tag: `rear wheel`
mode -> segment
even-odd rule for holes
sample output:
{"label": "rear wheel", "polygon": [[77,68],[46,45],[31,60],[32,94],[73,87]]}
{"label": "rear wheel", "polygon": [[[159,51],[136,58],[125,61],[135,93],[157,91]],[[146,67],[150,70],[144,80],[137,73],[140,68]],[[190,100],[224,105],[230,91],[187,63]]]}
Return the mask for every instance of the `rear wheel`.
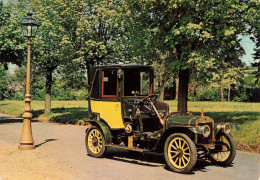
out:
{"label": "rear wheel", "polygon": [[215,147],[216,153],[214,153],[211,155],[212,159],[212,162],[216,164],[225,166],[231,164],[235,157],[236,153],[236,146],[234,141],[231,135],[230,134],[226,134],[222,133],[224,134],[217,134],[216,137],[216,143]]}
{"label": "rear wheel", "polygon": [[105,142],[103,134],[97,127],[93,126],[87,131],[87,132],[85,140],[86,147],[88,154],[94,157],[102,157],[105,152],[106,148],[105,146]]}
{"label": "rear wheel", "polygon": [[197,160],[197,154],[196,147],[194,143],[187,135],[179,133],[175,133],[168,137],[165,143],[164,150],[164,154],[166,162],[170,169],[173,171],[181,173],[187,173],[192,170],[192,169],[195,165]]}

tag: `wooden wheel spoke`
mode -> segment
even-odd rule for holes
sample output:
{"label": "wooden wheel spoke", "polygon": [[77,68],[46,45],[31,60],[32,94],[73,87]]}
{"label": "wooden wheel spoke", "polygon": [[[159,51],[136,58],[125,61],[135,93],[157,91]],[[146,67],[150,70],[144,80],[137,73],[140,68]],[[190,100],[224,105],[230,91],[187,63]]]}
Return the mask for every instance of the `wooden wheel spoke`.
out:
{"label": "wooden wheel spoke", "polygon": [[220,153],[222,159],[224,159],[223,154],[222,156],[223,152]]}
{"label": "wooden wheel spoke", "polygon": [[184,149],[184,147],[186,143],[187,142],[184,142],[181,148],[182,149]]}
{"label": "wooden wheel spoke", "polygon": [[179,147],[177,143],[177,141],[175,141],[175,144],[178,149]]}
{"label": "wooden wheel spoke", "polygon": [[178,149],[172,144],[171,147],[175,149],[176,150]]}
{"label": "wooden wheel spoke", "polygon": [[183,152],[184,152],[190,148],[188,147],[184,149],[183,148]]}
{"label": "wooden wheel spoke", "polygon": [[180,138],[179,140],[179,148],[181,148],[182,147],[181,140]]}
{"label": "wooden wheel spoke", "polygon": [[179,157],[177,157],[174,162],[176,165],[177,160],[178,162]]}
{"label": "wooden wheel spoke", "polygon": [[185,153],[185,152],[182,154],[190,156],[190,153]]}
{"label": "wooden wheel spoke", "polygon": [[179,152],[177,151],[170,151],[170,153],[178,154],[177,153]]}
{"label": "wooden wheel spoke", "polygon": [[188,161],[190,160],[184,155],[183,154],[183,158],[187,160]]}
{"label": "wooden wheel spoke", "polygon": [[170,158],[172,159],[176,157],[178,155],[174,155]]}
{"label": "wooden wheel spoke", "polygon": [[183,157],[181,159],[184,167],[186,164]]}
{"label": "wooden wheel spoke", "polygon": [[181,166],[181,158],[179,158],[179,166]]}

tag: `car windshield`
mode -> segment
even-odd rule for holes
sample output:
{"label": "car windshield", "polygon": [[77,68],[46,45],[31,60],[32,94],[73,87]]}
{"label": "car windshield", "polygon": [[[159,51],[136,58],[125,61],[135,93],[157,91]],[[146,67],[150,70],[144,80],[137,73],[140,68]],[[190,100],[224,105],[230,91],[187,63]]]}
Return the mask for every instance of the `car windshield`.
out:
{"label": "car windshield", "polygon": [[151,81],[151,72],[149,71],[143,71],[139,69],[126,69],[128,70],[124,70],[124,96],[146,96],[150,94],[151,86],[150,87]]}

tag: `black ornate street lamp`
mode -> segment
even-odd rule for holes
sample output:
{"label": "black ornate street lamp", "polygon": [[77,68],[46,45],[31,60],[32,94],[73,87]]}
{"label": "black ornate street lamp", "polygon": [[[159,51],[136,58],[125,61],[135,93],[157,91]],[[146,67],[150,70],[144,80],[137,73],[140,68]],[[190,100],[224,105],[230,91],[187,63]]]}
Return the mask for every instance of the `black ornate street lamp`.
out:
{"label": "black ornate street lamp", "polygon": [[32,117],[31,110],[30,101],[31,103],[30,84],[30,69],[31,53],[30,48],[31,50],[31,38],[35,37],[37,30],[38,26],[35,19],[33,19],[32,14],[30,11],[28,14],[27,12],[27,17],[23,19],[22,23],[21,23],[23,31],[23,35],[28,38],[28,42],[27,45],[28,49],[27,58],[27,66],[26,85],[25,103],[24,114],[22,115],[23,119],[23,128],[18,148],[18,149],[23,150],[35,149],[34,142],[32,135],[31,121]]}

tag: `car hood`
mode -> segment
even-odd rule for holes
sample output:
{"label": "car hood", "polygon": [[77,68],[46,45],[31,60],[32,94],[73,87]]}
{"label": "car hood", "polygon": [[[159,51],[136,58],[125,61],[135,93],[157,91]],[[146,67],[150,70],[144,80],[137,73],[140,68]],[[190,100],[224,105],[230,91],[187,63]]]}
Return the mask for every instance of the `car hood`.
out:
{"label": "car hood", "polygon": [[212,121],[212,119],[210,117],[206,116],[200,117],[202,116],[188,115],[174,115],[174,114],[170,116],[167,120],[167,124],[170,124],[176,126],[194,126],[192,127],[196,126],[196,122],[205,122]]}

